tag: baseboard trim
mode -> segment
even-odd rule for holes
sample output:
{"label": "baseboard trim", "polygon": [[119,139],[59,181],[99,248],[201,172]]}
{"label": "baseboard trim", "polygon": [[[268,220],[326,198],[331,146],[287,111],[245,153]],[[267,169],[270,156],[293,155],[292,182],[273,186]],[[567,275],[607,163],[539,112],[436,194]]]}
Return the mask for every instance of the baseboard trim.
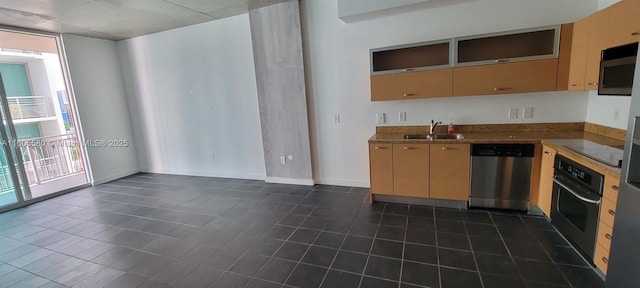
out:
{"label": "baseboard trim", "polygon": [[113,181],[121,178],[135,174],[142,171],[138,170],[140,169],[132,169],[124,172],[119,173],[98,179],[93,179],[92,184],[93,186],[98,185]]}
{"label": "baseboard trim", "polygon": [[265,182],[269,183],[288,184],[299,185],[312,186],[315,184],[313,179],[302,179],[294,178],[274,177],[265,177]]}
{"label": "baseboard trim", "polygon": [[174,175],[193,176],[208,177],[225,178],[238,179],[257,180],[265,180],[265,175],[252,174],[230,173],[225,172],[213,171],[196,171],[184,170],[162,169],[146,169],[140,171],[143,172],[161,174],[169,174]]}
{"label": "baseboard trim", "polygon": [[348,186],[355,187],[368,188],[370,187],[369,182],[370,181],[360,181],[344,179],[326,178],[320,178],[315,180],[316,184],[332,185],[341,186]]}

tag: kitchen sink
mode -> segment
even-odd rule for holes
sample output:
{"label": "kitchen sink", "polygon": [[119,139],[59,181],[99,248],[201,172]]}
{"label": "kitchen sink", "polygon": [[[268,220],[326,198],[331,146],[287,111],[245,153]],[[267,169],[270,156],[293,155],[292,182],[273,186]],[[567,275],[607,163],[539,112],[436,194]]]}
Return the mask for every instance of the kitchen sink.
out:
{"label": "kitchen sink", "polygon": [[435,140],[461,140],[465,137],[461,134],[406,134],[405,136],[404,134],[404,139],[416,139]]}

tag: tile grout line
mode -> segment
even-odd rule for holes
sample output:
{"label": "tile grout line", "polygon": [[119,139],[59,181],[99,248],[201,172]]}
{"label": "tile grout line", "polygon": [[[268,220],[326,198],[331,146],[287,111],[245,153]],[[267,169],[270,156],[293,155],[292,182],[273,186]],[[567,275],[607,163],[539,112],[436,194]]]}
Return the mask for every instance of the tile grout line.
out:
{"label": "tile grout line", "polygon": [[482,275],[480,272],[479,266],[476,257],[470,238],[470,235],[467,226],[467,222],[464,218],[464,216],[462,216],[462,221],[465,231],[467,240],[469,244],[470,249],[472,258],[473,258],[474,262],[480,282],[482,288],[486,287],[485,286]]}
{"label": "tile grout line", "polygon": [[373,238],[371,245],[371,246],[367,255],[367,259],[365,262],[361,276],[360,282],[358,286],[358,287],[363,288],[362,283],[364,280],[365,275],[366,271],[373,248],[373,246],[375,242],[377,233],[382,222],[382,220],[384,216],[384,210],[387,206],[386,202],[383,206],[380,218],[378,221],[376,231]]}
{"label": "tile grout line", "polygon": [[[559,266],[551,256],[549,252],[547,250],[539,241],[536,236],[536,244],[543,248],[543,250],[545,253],[549,258],[550,259],[554,266],[562,276],[565,281],[570,285],[568,286],[574,288],[574,286],[569,280],[567,276],[562,271]],[[518,218],[524,223],[528,230],[529,228],[525,221],[520,217],[522,216],[518,215]],[[525,280],[525,285],[529,286],[526,282]]]}

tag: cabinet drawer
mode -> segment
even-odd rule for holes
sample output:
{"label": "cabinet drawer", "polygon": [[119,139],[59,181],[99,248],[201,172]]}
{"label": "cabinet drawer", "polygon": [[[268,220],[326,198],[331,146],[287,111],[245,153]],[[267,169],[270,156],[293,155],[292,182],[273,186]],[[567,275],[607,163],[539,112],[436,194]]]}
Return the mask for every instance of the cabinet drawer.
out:
{"label": "cabinet drawer", "polygon": [[451,96],[453,83],[452,76],[452,69],[442,69],[438,70],[432,70],[424,71],[371,76],[371,101],[394,100],[399,100],[420,98],[443,97]]}
{"label": "cabinet drawer", "polygon": [[605,198],[613,202],[613,203],[617,203],[619,184],[619,178],[614,177],[610,176],[606,176],[605,178],[604,185],[604,189],[603,193],[604,197]]}
{"label": "cabinet drawer", "polygon": [[610,249],[611,243],[611,238],[613,234],[611,226],[608,225],[601,221],[600,221],[598,229],[598,233],[597,240],[598,244],[601,245],[608,250]]}
{"label": "cabinet drawer", "polygon": [[453,92],[454,96],[477,95],[504,94],[546,91],[552,91],[556,90],[558,59],[547,60],[531,61],[513,63],[476,66],[470,67],[454,68],[454,85]]}
{"label": "cabinet drawer", "polygon": [[597,268],[599,268],[605,275],[607,272],[609,257],[609,251],[605,249],[605,248],[598,244],[595,251],[594,258],[594,262]]}
{"label": "cabinet drawer", "polygon": [[600,215],[600,221],[601,221],[610,226],[613,227],[615,215],[616,207],[616,203],[613,202],[603,197]]}

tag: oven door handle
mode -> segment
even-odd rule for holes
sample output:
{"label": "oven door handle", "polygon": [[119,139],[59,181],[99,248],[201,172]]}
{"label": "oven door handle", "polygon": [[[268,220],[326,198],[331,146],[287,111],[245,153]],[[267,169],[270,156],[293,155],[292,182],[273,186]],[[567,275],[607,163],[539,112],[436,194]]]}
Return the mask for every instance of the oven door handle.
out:
{"label": "oven door handle", "polygon": [[554,177],[553,181],[561,187],[563,188],[577,198],[585,202],[593,204],[598,204],[602,201],[600,200],[595,200],[589,199],[576,193],[572,189],[561,183],[556,179]]}

